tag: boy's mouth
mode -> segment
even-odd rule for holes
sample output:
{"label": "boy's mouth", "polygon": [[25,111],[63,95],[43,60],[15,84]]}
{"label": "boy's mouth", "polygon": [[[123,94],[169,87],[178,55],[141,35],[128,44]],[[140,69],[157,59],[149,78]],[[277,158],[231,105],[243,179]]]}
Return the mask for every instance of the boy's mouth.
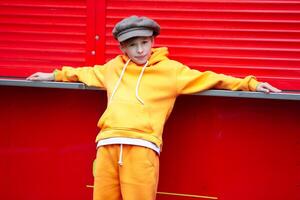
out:
{"label": "boy's mouth", "polygon": [[139,59],[143,59],[147,56],[137,56],[134,58]]}

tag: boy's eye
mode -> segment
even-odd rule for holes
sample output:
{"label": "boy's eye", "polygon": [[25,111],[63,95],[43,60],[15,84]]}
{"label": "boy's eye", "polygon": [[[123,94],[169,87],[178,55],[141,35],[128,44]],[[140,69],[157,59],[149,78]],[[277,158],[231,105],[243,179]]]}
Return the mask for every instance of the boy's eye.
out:
{"label": "boy's eye", "polygon": [[132,44],[128,44],[127,47],[134,47],[134,44],[130,43]]}

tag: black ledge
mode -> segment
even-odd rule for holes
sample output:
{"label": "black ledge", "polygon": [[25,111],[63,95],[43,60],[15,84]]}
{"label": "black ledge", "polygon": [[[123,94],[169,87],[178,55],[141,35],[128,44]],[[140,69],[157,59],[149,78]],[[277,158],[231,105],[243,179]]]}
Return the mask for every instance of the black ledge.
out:
{"label": "black ledge", "polygon": [[[194,94],[192,95],[205,96],[210,96],[229,97],[250,98],[265,99],[269,99],[290,100],[300,100],[300,91],[284,91],[280,93],[273,93],[267,94],[260,92],[235,91],[223,90],[208,90],[206,91]],[[7,86],[30,87],[52,88],[71,89],[94,90],[102,90],[101,88],[93,87],[86,86],[85,84],[81,83],[51,82],[45,81],[29,81],[25,79],[17,78],[10,78],[0,77],[0,86]]]}

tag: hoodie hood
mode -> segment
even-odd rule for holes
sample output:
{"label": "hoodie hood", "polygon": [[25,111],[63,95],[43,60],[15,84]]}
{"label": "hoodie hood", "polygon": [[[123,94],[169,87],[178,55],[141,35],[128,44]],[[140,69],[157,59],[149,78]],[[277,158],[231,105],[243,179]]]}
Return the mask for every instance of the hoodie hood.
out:
{"label": "hoodie hood", "polygon": [[152,53],[149,59],[149,65],[153,65],[163,60],[169,59],[168,58],[167,56],[169,55],[168,48],[166,47],[162,47],[160,48],[154,48],[152,49]]}

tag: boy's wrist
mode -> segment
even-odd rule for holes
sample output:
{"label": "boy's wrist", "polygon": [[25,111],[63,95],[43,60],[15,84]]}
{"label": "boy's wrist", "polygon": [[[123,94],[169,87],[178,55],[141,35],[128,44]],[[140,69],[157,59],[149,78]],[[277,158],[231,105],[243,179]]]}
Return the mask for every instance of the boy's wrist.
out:
{"label": "boy's wrist", "polygon": [[53,81],[55,80],[55,73],[54,72],[52,73],[51,74],[50,78],[52,82]]}
{"label": "boy's wrist", "polygon": [[249,85],[250,92],[251,91],[257,91],[257,88],[260,83],[261,82],[258,82],[254,77],[250,80]]}

